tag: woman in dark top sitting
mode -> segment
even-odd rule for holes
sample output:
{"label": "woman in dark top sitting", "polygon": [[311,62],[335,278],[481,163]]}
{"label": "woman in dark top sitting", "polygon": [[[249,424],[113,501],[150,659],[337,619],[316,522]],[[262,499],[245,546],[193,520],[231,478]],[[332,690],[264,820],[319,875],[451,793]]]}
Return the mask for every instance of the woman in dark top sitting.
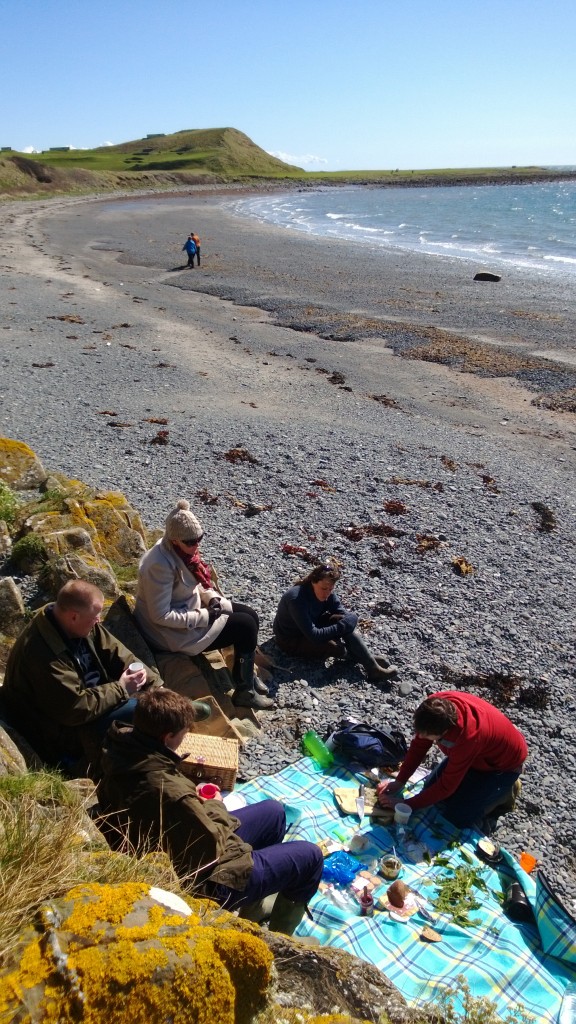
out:
{"label": "woman in dark top sitting", "polygon": [[354,612],[346,610],[334,592],[334,587],[340,576],[340,570],[335,566],[327,563],[316,567],[303,579],[290,588],[281,598],[273,625],[274,636],[277,644],[285,653],[306,658],[322,658],[342,656],[343,650],[355,662],[363,666],[370,681],[385,681],[398,672],[396,666],[391,666],[385,658],[371,655],[356,629],[358,617]]}

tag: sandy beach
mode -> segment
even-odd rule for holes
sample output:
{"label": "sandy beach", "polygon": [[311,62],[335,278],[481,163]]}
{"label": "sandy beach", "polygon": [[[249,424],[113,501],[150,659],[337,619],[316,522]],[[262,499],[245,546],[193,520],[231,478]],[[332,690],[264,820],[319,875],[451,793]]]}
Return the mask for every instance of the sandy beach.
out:
{"label": "sandy beach", "polygon": [[[369,720],[381,717],[409,733],[411,711],[428,691],[443,688],[447,666],[460,675],[512,671],[522,680],[507,712],[526,734],[532,754],[525,775],[524,802],[501,836],[515,853],[526,848],[541,854],[571,901],[576,897],[575,762],[571,732],[576,703],[574,639],[574,564],[576,416],[532,405],[538,394],[576,386],[576,312],[572,285],[518,271],[493,284],[473,282],[474,273],[491,267],[395,251],[383,252],[284,231],[234,215],[226,205],[234,196],[202,191],[190,195],[9,204],[1,207],[3,328],[0,333],[2,433],[30,443],[46,465],[97,486],[122,489],[151,526],[159,526],[178,496],[191,497],[205,526],[207,548],[228,588],[261,612],[263,641],[269,639],[277,599],[306,565],[282,554],[283,543],[305,546],[316,557],[336,556],[343,562],[342,595],[366,621],[372,646],[400,664],[400,683],[382,695],[349,669],[339,676],[281,662],[291,672],[275,681],[278,704],[259,743],[249,744],[244,773],[271,771],[297,755],[296,729],[307,722],[328,723],[346,711]],[[453,339],[510,357],[511,376],[477,375],[406,355],[416,348]],[[383,502],[391,497],[403,500],[409,512],[392,520],[404,533],[392,545],[368,534],[354,544],[343,529],[387,519]],[[180,248],[192,228],[202,237],[202,266],[188,271]],[[556,513],[557,529],[541,533],[532,502],[542,502]],[[235,466],[219,457],[232,447],[245,447],[257,461]],[[440,538],[441,552],[424,557],[415,550],[421,533]],[[455,555],[465,555],[477,571],[460,581],[450,567]],[[168,419],[169,445],[152,445],[157,418]],[[250,519],[241,508],[249,501],[272,508]],[[535,687],[547,696],[541,708],[521,696]],[[559,808],[556,797],[561,779],[565,798]],[[218,500],[202,505],[203,490]]]}

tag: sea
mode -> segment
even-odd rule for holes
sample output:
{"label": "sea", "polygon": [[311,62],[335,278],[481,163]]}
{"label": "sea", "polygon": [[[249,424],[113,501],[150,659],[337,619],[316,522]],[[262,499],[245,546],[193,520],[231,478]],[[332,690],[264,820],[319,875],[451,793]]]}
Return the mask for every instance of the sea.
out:
{"label": "sea", "polygon": [[519,184],[416,187],[333,187],[240,199],[227,204],[235,213],[312,235],[340,239],[376,249],[403,249],[438,257],[467,260],[494,270],[509,265],[547,275],[576,275],[576,180]]}

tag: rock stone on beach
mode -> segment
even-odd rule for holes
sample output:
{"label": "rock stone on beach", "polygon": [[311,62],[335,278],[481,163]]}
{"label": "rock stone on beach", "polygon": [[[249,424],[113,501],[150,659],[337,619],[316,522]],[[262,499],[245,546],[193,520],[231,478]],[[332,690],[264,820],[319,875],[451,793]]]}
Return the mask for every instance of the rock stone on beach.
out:
{"label": "rock stone on beach", "polygon": [[0,479],[14,489],[24,490],[30,487],[37,487],[46,480],[46,474],[40,461],[33,451],[24,442],[3,438],[0,442]]}
{"label": "rock stone on beach", "polygon": [[[532,405],[536,386],[567,382],[573,350],[576,316],[557,282],[509,272],[498,286],[498,310],[460,262],[395,252],[376,253],[333,240],[316,239],[233,216],[224,200],[198,193],[152,201],[14,204],[3,238],[5,270],[0,285],[11,299],[0,340],[4,359],[3,430],[31,447],[45,466],[102,491],[119,488],[147,528],[159,529],[178,498],[188,497],[205,531],[203,553],[217,568],[224,592],[257,608],[261,619],[260,642],[276,663],[271,686],[278,707],[263,716],[263,730],[240,754],[243,778],[275,771],[300,756],[299,737],[309,726],[322,733],[345,715],[410,731],[411,713],[425,695],[438,689],[464,687],[498,704],[524,732],[530,749],[519,806],[498,827],[497,838],[517,856],[525,849],[538,855],[570,909],[576,898],[576,760],[570,738],[576,706],[574,634],[575,416]],[[275,606],[284,589],[329,555],[343,564],[338,594],[359,613],[365,643],[399,667],[399,677],[386,692],[370,684],[356,665],[303,663],[282,654],[271,640]],[[432,326],[446,328],[444,340],[487,338],[508,352],[550,351],[550,358],[514,377],[454,372],[447,364],[402,357]],[[203,264],[193,275],[177,273],[181,227],[191,217],[202,226]],[[539,502],[554,514],[555,527],[544,532],[532,503]],[[70,340],[65,323],[47,317],[65,312],[82,317]],[[464,558],[475,572],[459,577],[451,569],[454,557]],[[229,461],[221,455],[235,449],[248,451],[256,461]],[[151,444],[161,420],[169,432],[167,445]],[[401,502],[408,512],[394,517],[384,508],[389,501]],[[327,379],[338,372],[346,382],[338,387]],[[398,405],[375,402],[373,395],[386,395]],[[153,240],[142,250],[141,231]],[[25,593],[28,580],[14,577]]]}

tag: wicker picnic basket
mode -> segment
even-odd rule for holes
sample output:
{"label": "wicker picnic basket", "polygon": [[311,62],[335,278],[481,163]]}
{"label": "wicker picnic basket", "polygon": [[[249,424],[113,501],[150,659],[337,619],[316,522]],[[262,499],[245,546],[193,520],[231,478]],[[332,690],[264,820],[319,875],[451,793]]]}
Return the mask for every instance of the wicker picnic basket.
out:
{"label": "wicker picnic basket", "polygon": [[186,758],[179,763],[179,769],[195,782],[213,782],[223,790],[231,791],[234,787],[238,769],[238,755],[239,745],[238,740],[221,737],[201,735],[189,732],[185,737],[177,752],[180,756]]}

